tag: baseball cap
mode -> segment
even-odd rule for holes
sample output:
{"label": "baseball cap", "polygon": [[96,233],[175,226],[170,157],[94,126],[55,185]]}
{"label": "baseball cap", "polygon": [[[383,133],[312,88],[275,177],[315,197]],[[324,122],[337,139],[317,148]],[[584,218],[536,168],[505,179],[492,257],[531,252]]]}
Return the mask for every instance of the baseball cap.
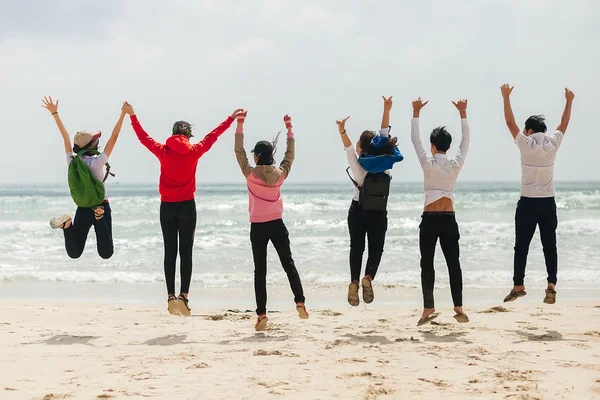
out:
{"label": "baseball cap", "polygon": [[101,136],[101,131],[96,131],[94,132],[86,130],[76,132],[74,139],[74,144],[78,146],[79,148],[83,148],[87,146],[91,141],[98,140]]}
{"label": "baseball cap", "polygon": [[273,150],[273,144],[267,141],[261,141],[257,142],[252,152],[253,153],[258,156],[262,154],[271,154]]}

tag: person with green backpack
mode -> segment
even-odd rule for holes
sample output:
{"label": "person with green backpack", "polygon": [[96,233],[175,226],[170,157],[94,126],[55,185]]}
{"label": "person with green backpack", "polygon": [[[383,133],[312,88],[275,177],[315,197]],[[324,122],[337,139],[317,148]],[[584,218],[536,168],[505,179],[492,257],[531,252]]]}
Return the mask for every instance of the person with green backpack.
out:
{"label": "person with green backpack", "polygon": [[[79,131],[75,134],[73,147],[71,147],[70,135],[63,124],[58,113],[58,99],[55,103],[51,97],[44,97],[42,107],[47,109],[54,118],[63,139],[68,166],[68,181],[71,195],[77,206],[74,223],[69,214],[54,218],[50,222],[50,226],[54,229],[63,229],[67,254],[74,259],[79,258],[83,252],[89,231],[93,225],[96,233],[98,254],[104,259],[110,258],[114,251],[112,232],[112,223],[111,210],[104,184],[110,173],[110,167],[108,160],[113,150],[119,135],[125,115],[122,107],[120,116],[106,145],[103,152],[98,151],[101,132]],[[105,164],[108,169],[104,171]]]}

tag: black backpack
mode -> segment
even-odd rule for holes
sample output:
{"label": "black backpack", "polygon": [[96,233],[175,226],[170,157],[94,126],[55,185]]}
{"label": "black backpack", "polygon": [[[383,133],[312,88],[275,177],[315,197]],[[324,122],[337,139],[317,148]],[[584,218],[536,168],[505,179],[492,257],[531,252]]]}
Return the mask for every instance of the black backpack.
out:
{"label": "black backpack", "polygon": [[347,168],[346,172],[355,186],[359,189],[359,202],[364,210],[379,211],[386,211],[390,188],[391,176],[385,172],[379,173],[367,173],[362,186],[359,185],[352,177],[349,172],[350,168]]}

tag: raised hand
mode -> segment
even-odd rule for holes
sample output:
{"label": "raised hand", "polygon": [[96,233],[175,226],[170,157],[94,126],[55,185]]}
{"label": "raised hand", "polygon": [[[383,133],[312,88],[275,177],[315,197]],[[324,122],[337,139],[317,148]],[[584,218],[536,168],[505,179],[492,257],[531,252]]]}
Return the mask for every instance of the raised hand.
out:
{"label": "raised hand", "polygon": [[452,104],[456,107],[459,112],[463,112],[467,110],[468,101],[465,99],[461,99],[457,101],[458,102],[452,101]]}
{"label": "raised hand", "polygon": [[136,114],[135,113],[135,112],[132,105],[126,101],[125,101],[122,108],[122,112],[123,112],[131,116]]}
{"label": "raised hand", "polygon": [[382,96],[382,98],[384,101],[384,110],[386,111],[390,111],[392,107],[393,103],[392,99],[393,97],[394,96],[390,96],[389,98]]}
{"label": "raised hand", "polygon": [[340,121],[341,120],[336,120],[336,123],[338,127],[339,133],[342,134],[346,132],[345,125],[346,121],[351,117],[349,116],[347,117]]}
{"label": "raised hand", "polygon": [[419,96],[419,98],[415,100],[412,102],[412,106],[414,111],[419,111],[428,104],[428,101],[423,102],[421,98]]}
{"label": "raised hand", "polygon": [[235,115],[235,119],[236,119],[238,124],[243,124],[247,115],[247,111],[241,110]]}
{"label": "raised hand", "polygon": [[43,105],[42,103],[41,107],[45,108],[52,114],[54,114],[58,112],[58,107],[59,101],[53,102],[51,96],[45,96],[42,100]]}
{"label": "raised hand", "polygon": [[283,119],[283,120],[285,124],[286,128],[291,129],[292,127],[292,120],[290,116],[286,114]]}
{"label": "raised hand", "polygon": [[231,113],[231,118],[234,119],[236,118],[237,114],[238,114],[244,111],[243,107],[238,109],[234,110],[232,114]]}
{"label": "raised hand", "polygon": [[509,84],[503,84],[501,87],[501,93],[504,98],[509,98],[514,88],[514,86],[511,87]]}
{"label": "raised hand", "polygon": [[567,101],[573,101],[575,96],[573,92],[570,89],[566,88],[565,89],[565,97]]}

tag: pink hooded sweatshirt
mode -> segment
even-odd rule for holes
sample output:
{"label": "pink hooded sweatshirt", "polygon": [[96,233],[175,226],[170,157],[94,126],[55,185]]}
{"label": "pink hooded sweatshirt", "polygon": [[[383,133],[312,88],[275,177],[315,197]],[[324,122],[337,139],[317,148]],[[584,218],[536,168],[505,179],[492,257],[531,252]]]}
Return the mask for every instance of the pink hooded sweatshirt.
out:
{"label": "pink hooded sweatshirt", "polygon": [[253,168],[249,164],[244,146],[244,138],[242,130],[237,130],[235,136],[235,153],[238,162],[247,182],[249,198],[249,211],[251,223],[262,223],[282,219],[283,211],[283,201],[280,189],[284,181],[287,177],[290,171],[295,155],[295,140],[292,134],[288,133],[286,151],[283,159],[279,167],[272,165],[260,165]]}

